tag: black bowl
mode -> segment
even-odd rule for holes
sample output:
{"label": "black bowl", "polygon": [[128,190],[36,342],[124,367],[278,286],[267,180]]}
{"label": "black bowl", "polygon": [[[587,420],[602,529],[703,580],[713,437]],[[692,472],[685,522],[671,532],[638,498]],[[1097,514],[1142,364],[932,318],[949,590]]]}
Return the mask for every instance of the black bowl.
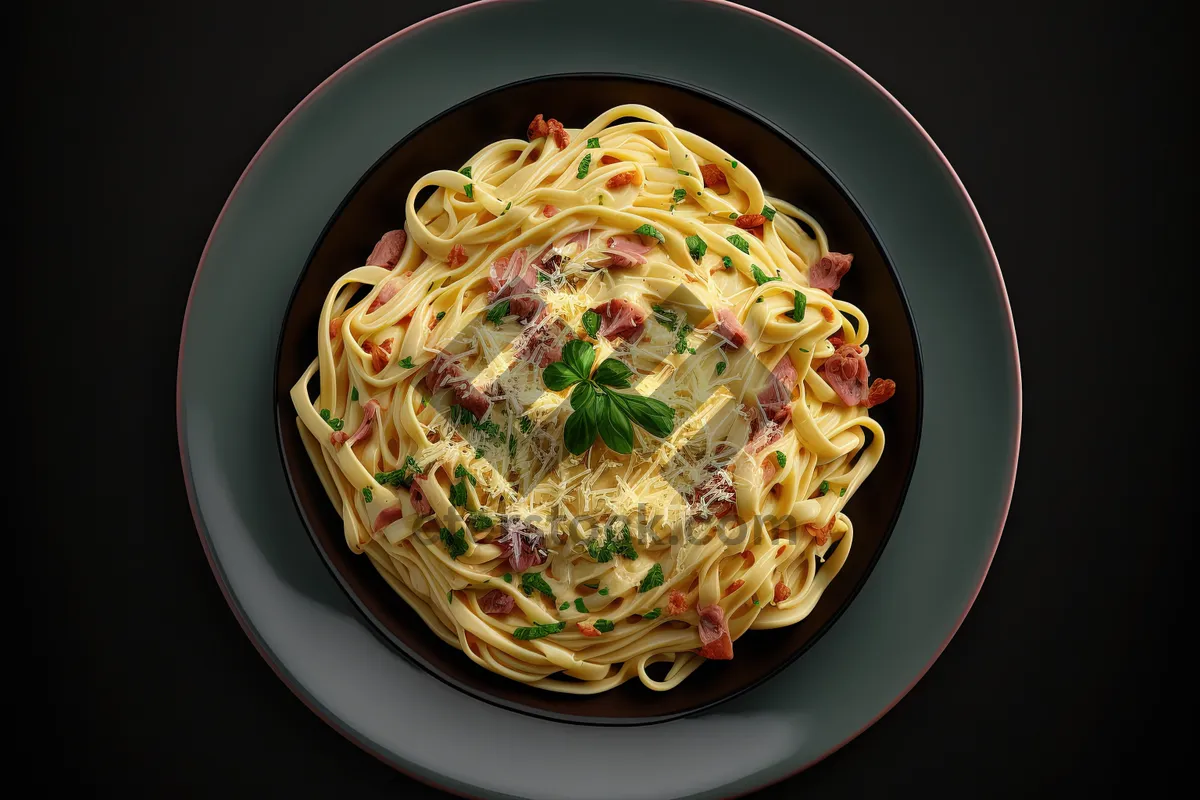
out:
{"label": "black bowl", "polygon": [[[897,519],[915,463],[920,432],[922,389],[920,354],[915,328],[898,278],[869,222],[838,180],[801,144],[743,107],[696,88],[644,77],[587,74],[554,76],[507,85],[464,102],[418,128],[384,155],[350,192],[320,236],[297,283],[286,314],[278,350],[275,381],[276,420],[281,453],[297,507],[324,562],[358,608],[384,640],[439,679],[486,702],[541,717],[589,724],[634,725],[663,721],[703,710],[752,688],[792,663],[834,623],[862,586],[881,553]],[[751,631],[737,641],[734,660],[707,663],[669,693],[649,691],[636,679],[601,695],[575,696],[538,690],[488,672],[436,637],[375,570],[367,556],[353,554],[345,545],[341,521],[311,466],[295,424],[289,389],[314,356],[318,315],[329,286],[344,272],[359,265],[382,233],[404,223],[406,197],[414,182],[433,168],[457,168],[488,141],[522,136],[531,117],[540,112],[580,127],[611,106],[638,102],[657,109],[675,124],[707,138],[747,160],[771,195],[789,200],[815,216],[828,233],[832,249],[856,254],[854,264],[838,294],[866,310],[871,322],[871,365],[873,374],[894,378],[900,387],[894,399],[872,411],[887,432],[887,448],[879,465],[846,508],[855,525],[855,541],[847,562],[807,619],[793,626],[771,631]]]}

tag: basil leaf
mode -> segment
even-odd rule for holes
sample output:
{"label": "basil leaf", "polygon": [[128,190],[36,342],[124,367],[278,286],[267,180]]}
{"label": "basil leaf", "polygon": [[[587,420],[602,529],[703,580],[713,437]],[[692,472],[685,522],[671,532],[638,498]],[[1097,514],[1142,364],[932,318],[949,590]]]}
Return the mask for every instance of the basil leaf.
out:
{"label": "basil leaf", "polygon": [[665,236],[656,228],[648,223],[640,226],[632,232],[638,235],[650,236],[665,244]]}
{"label": "basil leaf", "polygon": [[543,372],[543,379],[547,388],[553,391],[561,391],[585,379],[580,376],[565,363],[560,361],[548,365]]}
{"label": "basil leaf", "polygon": [[510,300],[503,300],[488,311],[485,317],[486,320],[495,324],[498,326],[501,325],[503,318],[509,315],[510,305]]}
{"label": "basil leaf", "polygon": [[472,176],[472,167],[468,165],[460,170],[459,172],[466,177],[471,178]]}
{"label": "basil leaf", "polygon": [[594,378],[597,383],[615,388],[630,388],[629,377],[633,374],[631,369],[624,363],[614,358],[606,358],[597,369]]}
{"label": "basil leaf", "polygon": [[589,172],[592,154],[588,153],[583,156],[577,171],[577,179],[584,179]]}
{"label": "basil leaf", "polygon": [[574,606],[579,613],[583,613],[587,614],[588,610],[582,598],[576,598],[574,602]]}
{"label": "basil leaf", "polygon": [[806,308],[806,295],[797,290],[794,293],[794,308],[791,314],[792,318],[798,322],[804,319]]}
{"label": "basil leaf", "polygon": [[766,217],[767,221],[773,221],[776,214],[776,210],[764,204],[761,214]]}
{"label": "basil leaf", "polygon": [[588,139],[586,145],[588,149],[595,148],[600,148],[600,142],[598,137],[593,137]]}
{"label": "basil leaf", "polygon": [[694,261],[698,263],[707,252],[707,245],[701,237],[694,235],[686,238],[685,240],[689,253]]}
{"label": "basil leaf", "polygon": [[562,363],[566,364],[582,380],[587,379],[590,375],[595,356],[594,348],[590,343],[580,340],[572,340],[563,347]]}
{"label": "basil leaf", "polygon": [[676,330],[678,317],[677,313],[673,310],[657,304],[651,306],[654,314],[655,320],[672,331]]}
{"label": "basil leaf", "polygon": [[623,454],[631,454],[633,444],[633,429],[629,417],[606,395],[597,399],[597,407],[596,414],[598,422],[598,431],[605,444],[615,452]]}
{"label": "basil leaf", "polygon": [[674,428],[674,409],[661,401],[640,395],[622,394],[612,393],[629,417],[641,427],[656,437],[664,438],[670,435]]}
{"label": "basil leaf", "polygon": [[549,597],[553,600],[556,599],[554,594],[551,588],[540,573],[525,573],[521,575],[521,589],[529,596],[533,591],[537,591]]}
{"label": "basil leaf", "polygon": [[601,316],[594,311],[588,310],[582,315],[582,324],[585,331],[589,337],[595,338],[600,327],[601,323]]}
{"label": "basil leaf", "polygon": [[686,189],[678,188],[674,190],[672,197],[673,203],[677,204],[681,202],[686,199],[687,192]]}
{"label": "basil leaf", "polygon": [[566,624],[564,620],[556,623],[541,624],[529,627],[519,627],[514,630],[513,637],[518,640],[529,640],[536,639],[561,632]]}
{"label": "basil leaf", "polygon": [[468,548],[466,541],[464,529],[460,528],[453,534],[446,528],[440,528],[440,537],[448,552],[452,559],[456,559],[467,552]]}
{"label": "basil leaf", "polygon": [[660,564],[656,563],[642,580],[638,592],[643,593],[662,585],[664,582],[664,576],[662,568]]}
{"label": "basil leaf", "polygon": [[569,452],[576,455],[581,455],[591,446],[596,437],[598,425],[595,412],[596,402],[590,402],[582,410],[576,411],[570,415],[564,427],[564,442]]}
{"label": "basil leaf", "polygon": [[772,277],[767,275],[763,270],[753,263],[751,266],[752,273],[755,280],[758,285],[762,285],[768,282],[775,281],[780,281],[782,277],[776,276]]}
{"label": "basil leaf", "polygon": [[749,242],[739,234],[734,234],[726,238],[727,240],[743,253],[749,254]]}
{"label": "basil leaf", "polygon": [[585,410],[589,406],[597,399],[597,392],[593,385],[590,381],[585,381],[577,384],[570,396],[570,401],[572,409],[577,412]]}

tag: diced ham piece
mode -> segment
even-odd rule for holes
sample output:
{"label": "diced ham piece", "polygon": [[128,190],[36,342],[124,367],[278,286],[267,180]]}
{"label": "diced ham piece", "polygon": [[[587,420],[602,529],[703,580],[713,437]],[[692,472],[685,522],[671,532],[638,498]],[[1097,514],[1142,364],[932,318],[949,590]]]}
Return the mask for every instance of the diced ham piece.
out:
{"label": "diced ham piece", "polygon": [[889,399],[895,394],[896,386],[895,382],[890,379],[877,379],[871,384],[865,405],[868,409]]}
{"label": "diced ham piece", "polygon": [[606,154],[601,157],[600,161],[601,165],[609,165],[617,163],[621,160],[614,156]]}
{"label": "diced ham piece", "polygon": [[614,175],[607,180],[605,184],[606,188],[613,189],[617,189],[635,182],[635,180],[638,176],[637,172],[626,171]]}
{"label": "diced ham piece", "polygon": [[388,338],[381,343],[377,344],[370,340],[363,341],[363,350],[372,356],[372,369],[377,373],[384,369],[388,362],[392,344],[392,338]]}
{"label": "diced ham piece", "polygon": [[481,610],[487,615],[501,617],[510,614],[515,606],[515,597],[499,589],[493,589],[482,596],[479,601]]}
{"label": "diced ham piece", "polygon": [[376,517],[373,526],[373,531],[377,533],[396,521],[402,518],[403,514],[401,505],[397,504],[380,511]]}
{"label": "diced ham piece", "polygon": [[601,636],[601,632],[596,629],[592,624],[584,622],[577,622],[577,628],[581,634],[586,637],[596,637]]}
{"label": "diced ham piece", "polygon": [[724,612],[719,604],[715,604],[698,609],[700,622],[698,631],[702,646],[698,652],[703,657],[715,660],[729,660],[733,658],[733,649]]}
{"label": "diced ham piece", "polygon": [[331,443],[335,448],[345,443],[350,434],[343,430],[344,431],[334,431],[330,436]]}
{"label": "diced ham piece", "polygon": [[468,257],[464,247],[460,244],[455,244],[448,255],[448,259],[447,263],[450,268],[457,268],[466,262]]}
{"label": "diced ham piece", "polygon": [[419,480],[420,476],[415,476],[409,491],[410,497],[410,501],[418,515],[424,516],[432,513],[432,507]]}
{"label": "diced ham piece", "polygon": [[561,122],[552,118],[547,121],[548,134],[552,138],[559,149],[565,149],[569,144],[570,138]]}
{"label": "diced ham piece", "polygon": [[728,182],[724,173],[718,165],[714,164],[706,164],[701,166],[701,171],[705,188],[713,188],[716,193],[720,195],[728,194],[729,190]]}
{"label": "diced ham piece", "polygon": [[830,533],[836,523],[836,513],[823,527],[814,523],[807,523],[804,527],[806,532],[815,538],[819,546],[823,546],[828,543]]}
{"label": "diced ham piece", "polygon": [[558,208],[550,204],[546,204],[542,210],[543,215],[547,218],[552,217],[560,212]]}
{"label": "diced ham piece", "polygon": [[763,412],[769,421],[782,425],[791,415],[791,395],[799,376],[790,356],[785,355],[774,368],[767,385],[757,396]]}
{"label": "diced ham piece", "polygon": [[686,596],[683,592],[677,589],[672,589],[669,596],[668,605],[665,612],[667,616],[673,616],[681,614],[688,609],[688,604]]}
{"label": "diced ham piece", "polygon": [[470,411],[478,419],[484,419],[491,405],[491,400],[479,389],[471,385],[470,380],[462,380],[465,373],[462,367],[443,352],[434,360],[429,373],[425,379],[427,389],[432,393],[448,386],[452,389],[456,403]]}
{"label": "diced ham piece", "polygon": [[630,267],[646,263],[645,254],[653,249],[653,244],[643,244],[640,237],[620,235],[611,237],[607,241],[610,266],[619,268]]}
{"label": "diced ham piece", "polygon": [[407,237],[406,232],[402,229],[386,232],[375,246],[366,260],[365,264],[369,266],[378,266],[390,269],[396,265],[402,253]]}
{"label": "diced ham piece", "polygon": [[566,328],[558,318],[546,320],[544,315],[541,319],[531,324],[532,329],[522,335],[524,342],[520,344],[516,352],[516,357],[536,364],[540,367],[545,367],[554,362],[562,359],[562,335]]}
{"label": "diced ham piece", "polygon": [[555,249],[563,250],[569,245],[574,244],[578,247],[577,252],[581,252],[589,247],[590,241],[591,229],[585,229],[570,235],[555,245]]}
{"label": "diced ham piece", "polygon": [[791,588],[781,581],[776,583],[774,590],[774,602],[779,603],[789,598],[791,594]]}
{"label": "diced ham piece", "polygon": [[725,470],[719,470],[712,473],[710,477],[692,491],[691,505],[699,507],[706,498],[708,515],[718,518],[723,518],[736,510],[736,494],[729,475]]}
{"label": "diced ham piece", "polygon": [[625,298],[615,298],[590,310],[600,315],[602,321],[598,332],[599,336],[611,338],[622,338],[630,342],[636,342],[643,333],[647,312],[635,303]]}
{"label": "diced ham piece", "polygon": [[331,339],[335,339],[338,337],[343,321],[342,317],[335,317],[330,323],[329,333]]}
{"label": "diced ham piece", "polygon": [[542,114],[537,114],[530,123],[527,128],[527,139],[530,141],[547,136],[549,132],[549,127]]}
{"label": "diced ham piece", "polygon": [[396,280],[390,280],[384,284],[375,298],[369,305],[367,313],[372,313],[387,303],[399,292],[400,286],[400,282]]}
{"label": "diced ham piece", "polygon": [[761,464],[763,473],[763,482],[764,486],[770,483],[774,478],[778,471],[778,459],[773,451]]}
{"label": "diced ham piece", "polygon": [[751,412],[743,405],[742,410],[750,415],[750,440],[746,446],[746,450],[751,453],[758,453],[782,437],[783,432],[781,424],[765,419],[761,415]]}
{"label": "diced ham piece", "polygon": [[371,399],[363,407],[363,419],[358,429],[351,435],[341,442],[347,446],[351,446],[364,439],[369,435],[380,408],[378,401]]}
{"label": "diced ham piece", "polygon": [[735,221],[736,226],[743,229],[761,229],[767,220],[765,216],[761,214],[745,214],[738,217]]}
{"label": "diced ham piece", "polygon": [[867,380],[869,373],[865,358],[861,353],[861,349],[853,345],[843,344],[836,349],[833,355],[827,359],[820,370],[825,380],[847,406],[855,406],[867,400],[869,396]]}
{"label": "diced ham piece", "polygon": [[844,337],[842,333],[838,333],[829,337],[828,341],[834,348],[838,348],[844,344]]}
{"label": "diced ham piece", "polygon": [[729,307],[723,307],[718,310],[716,315],[717,323],[716,333],[724,340],[723,347],[734,350],[741,348],[748,339],[748,333],[738,319],[736,314]]}
{"label": "diced ham piece", "polygon": [[490,269],[489,282],[492,290],[489,294],[489,303],[495,303],[506,299],[510,299],[509,312],[524,320],[532,319],[543,307],[542,301],[531,293],[537,282],[537,272],[536,263],[528,259],[526,250],[522,248],[515,251],[507,258],[501,258],[494,261]]}
{"label": "diced ham piece", "polygon": [[520,520],[510,519],[500,521],[504,532],[497,542],[513,571],[521,572],[533,566],[544,563],[548,555],[542,535],[536,528]]}
{"label": "diced ham piece", "polygon": [[835,290],[839,288],[841,280],[850,268],[853,258],[853,254],[844,254],[830,251],[810,267],[808,277],[809,283],[812,288],[823,290],[832,295]]}

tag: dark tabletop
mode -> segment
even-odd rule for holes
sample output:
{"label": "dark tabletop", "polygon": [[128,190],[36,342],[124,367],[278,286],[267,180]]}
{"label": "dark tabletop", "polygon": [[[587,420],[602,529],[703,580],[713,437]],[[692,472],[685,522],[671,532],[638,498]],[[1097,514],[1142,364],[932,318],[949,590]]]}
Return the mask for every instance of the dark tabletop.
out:
{"label": "dark tabletop", "polygon": [[[1196,629],[1184,603],[1193,548],[1182,468],[1191,438],[1195,253],[1186,248],[1195,228],[1195,127],[1194,50],[1184,22],[1147,3],[750,3],[817,36],[874,76],[910,110],[944,150],[978,205],[1004,269],[1020,341],[1026,411],[1016,495],[999,550],[975,607],[939,661],[899,705],[852,743],[810,770],[760,794],[849,798],[917,790],[939,796],[1007,797],[1081,791],[1107,796],[1162,780],[1183,755],[1190,689],[1181,647]],[[212,2],[30,5],[11,26],[20,60],[13,111],[17,254],[4,268],[20,282],[9,295],[8,335],[18,340],[23,380],[9,396],[9,461],[22,476],[32,455],[34,478],[9,482],[9,566],[23,586],[12,615],[30,647],[8,651],[25,675],[7,689],[19,741],[15,770],[38,770],[44,786],[142,794],[229,797],[267,788],[272,796],[431,797],[439,795],[358,750],[309,712],[271,672],[238,627],[210,574],[188,510],[176,444],[173,383],[182,315],[198,257],[224,200],[259,145],[297,102],[338,67],[377,40],[454,2]]]}

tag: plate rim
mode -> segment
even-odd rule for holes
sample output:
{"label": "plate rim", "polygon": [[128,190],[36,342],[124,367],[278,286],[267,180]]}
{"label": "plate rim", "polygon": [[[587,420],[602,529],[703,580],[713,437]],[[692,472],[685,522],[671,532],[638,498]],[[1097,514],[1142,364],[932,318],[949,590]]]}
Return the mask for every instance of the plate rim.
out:
{"label": "plate rim", "polygon": [[[1014,388],[1012,450],[993,535],[975,586],[942,643],[899,694],[857,730],[816,757],[776,777],[730,796],[739,797],[775,784],[804,771],[841,749],[884,716],[911,691],[940,657],[974,605],[991,566],[1010,511],[1019,461],[1023,416],[1023,389],[1018,338],[1006,285],[996,252],[980,215],[963,182],[939,146],[912,114],[882,85],[840,52],[804,31],[766,13],[725,0],[692,0],[753,16],[819,50],[852,73],[895,109],[923,140],[946,173],[974,223],[995,277],[997,296],[1012,350],[1010,379]],[[265,152],[287,126],[305,108],[337,80],[382,49],[420,29],[460,13],[506,2],[510,0],[479,0],[424,18],[379,40],[339,67],[300,100],[263,141],[239,176],[219,212],[203,247],[190,288],[182,321],[176,371],[176,431],[185,488],[193,523],[209,566],[230,609],[248,639],[275,674],[306,707],[339,734],[386,765],[426,785],[463,797],[477,797],[393,762],[346,727],[314,699],[306,696],[271,652],[230,591],[224,572],[216,560],[201,521],[184,432],[182,381],[187,330],[199,280],[216,235],[234,198]]]}
{"label": "plate rim", "polygon": [[[924,419],[925,380],[921,342],[918,327],[899,272],[875,224],[845,182],[819,156],[787,130],[755,110],[717,92],[674,78],[645,74],[590,71],[528,77],[489,88],[448,107],[408,131],[372,163],[345,194],[318,234],[290,293],[275,346],[272,401],[277,454],[294,507],[321,562],[365,622],[384,643],[416,667],[457,691],[498,708],[553,722],[583,726],[614,728],[646,727],[691,717],[711,710],[763,685],[799,660],[831,630],[860,594],[887,548],[902,513],[916,471]],[[900,500],[893,509],[881,539],[845,599],[830,616],[803,644],[759,678],[706,702],[675,712],[647,718],[598,717],[588,718],[534,708],[487,694],[466,684],[430,664],[384,624],[367,607],[336,566],[320,540],[303,503],[287,459],[283,432],[288,422],[280,413],[282,395],[278,377],[290,314],[310,266],[328,234],[356,194],[382,164],[420,132],[455,111],[495,93],[538,82],[571,78],[625,80],[656,84],[687,92],[746,116],[785,140],[824,175],[851,208],[881,256],[886,270],[894,285],[904,314],[913,351],[917,385],[915,436],[901,485]]]}

